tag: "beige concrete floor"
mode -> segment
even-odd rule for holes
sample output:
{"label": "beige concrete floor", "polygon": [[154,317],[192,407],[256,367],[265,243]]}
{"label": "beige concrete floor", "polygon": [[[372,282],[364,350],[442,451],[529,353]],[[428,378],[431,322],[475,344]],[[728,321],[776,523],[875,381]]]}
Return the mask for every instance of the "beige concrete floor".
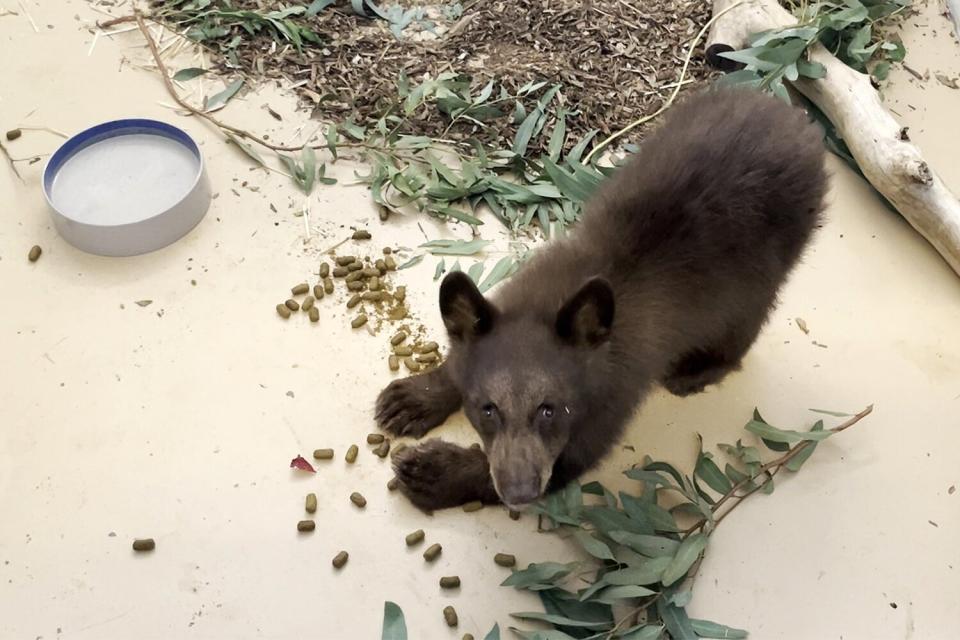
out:
{"label": "beige concrete floor", "polygon": [[[146,60],[137,33],[97,40],[83,27],[98,16],[79,0],[24,0],[40,33],[22,16],[0,16],[0,130],[27,124],[74,132],[107,118],[137,116],[161,118],[183,127],[201,142],[218,198],[200,226],[178,244],[147,256],[113,260],[82,254],[58,239],[45,211],[38,184],[42,164],[23,166],[24,184],[0,170],[0,502],[0,638],[377,638],[384,599],[403,606],[412,638],[450,638],[510,623],[509,612],[538,607],[535,598],[496,586],[506,574],[489,560],[496,551],[514,552],[522,563],[564,557],[572,552],[554,536],[537,534],[531,517],[512,523],[500,509],[423,516],[385,488],[389,465],[365,451],[353,468],[338,459],[308,478],[287,469],[289,458],[324,445],[342,451],[372,430],[371,403],[387,380],[384,339],[349,332],[341,304],[326,304],[319,326],[279,320],[271,309],[293,283],[310,278],[321,250],[343,237],[349,225],[367,225],[376,244],[415,245],[423,239],[415,218],[379,225],[364,188],[327,187],[314,195],[311,235],[305,244],[303,219],[292,214],[302,200],[286,178],[258,170],[202,123],[175,115],[158,77],[129,64]],[[883,207],[860,180],[834,160],[829,222],[782,295],[782,303],[740,372],[706,394],[682,401],[659,392],[649,400],[624,439],[637,453],[621,449],[594,475],[615,487],[628,487],[619,472],[643,453],[691,467],[697,431],[710,443],[735,440],[755,404],[777,425],[807,427],[818,417],[807,408],[855,411],[875,402],[874,415],[821,447],[800,475],[781,480],[774,495],[750,500],[717,531],[701,572],[691,613],[750,629],[757,639],[949,639],[960,633],[960,495],[950,488],[960,483],[960,281],[910,227]],[[960,193],[959,92],[897,71],[886,94],[935,168]],[[909,65],[920,71],[959,73],[958,47],[932,4],[905,30]],[[272,93],[238,99],[223,116],[284,139],[302,122],[289,97]],[[424,321],[440,335],[434,302],[433,259],[401,274]],[[432,567],[403,545],[404,534],[420,527],[445,550]],[[33,130],[9,147],[15,157],[52,151],[59,139]],[[315,535],[296,535],[304,495],[312,490],[322,495]],[[467,443],[474,436],[459,415],[438,434]],[[140,535],[156,537],[159,548],[148,556],[133,556],[129,540]],[[461,574],[464,588],[454,596],[439,593],[437,577]],[[460,611],[457,635],[445,628],[439,611],[450,602]],[[329,560],[342,547],[352,552],[345,571],[334,573]],[[346,499],[354,489],[365,493],[370,505],[360,514]],[[288,118],[275,124],[260,107],[266,101]],[[33,243],[45,248],[39,263],[25,261]],[[352,168],[339,166],[334,173],[349,182]],[[804,317],[809,336],[793,323]],[[425,223],[430,238],[442,233]]]}

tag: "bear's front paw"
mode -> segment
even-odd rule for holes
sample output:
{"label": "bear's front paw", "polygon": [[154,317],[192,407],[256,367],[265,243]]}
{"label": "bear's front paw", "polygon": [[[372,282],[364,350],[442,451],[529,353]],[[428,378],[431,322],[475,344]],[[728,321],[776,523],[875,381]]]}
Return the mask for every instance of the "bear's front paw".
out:
{"label": "bear's front paw", "polygon": [[393,466],[401,490],[418,508],[428,511],[452,507],[476,500],[493,501],[495,497],[485,454],[480,449],[467,449],[435,438],[415,447],[404,449],[394,457]]}
{"label": "bear's front paw", "polygon": [[443,423],[446,418],[460,406],[460,394],[439,369],[422,375],[413,376],[393,381],[381,392],[377,400],[375,419],[380,428],[400,436],[421,437],[433,428]]}

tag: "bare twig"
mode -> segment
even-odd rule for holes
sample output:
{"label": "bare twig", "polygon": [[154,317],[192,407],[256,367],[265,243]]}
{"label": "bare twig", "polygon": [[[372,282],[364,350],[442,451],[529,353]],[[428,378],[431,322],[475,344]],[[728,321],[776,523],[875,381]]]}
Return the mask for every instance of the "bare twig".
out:
{"label": "bare twig", "polygon": [[23,178],[16,168],[14,159],[9,153],[5,146],[0,141],[0,150],[8,162],[12,171],[17,178],[22,182],[24,182]]}

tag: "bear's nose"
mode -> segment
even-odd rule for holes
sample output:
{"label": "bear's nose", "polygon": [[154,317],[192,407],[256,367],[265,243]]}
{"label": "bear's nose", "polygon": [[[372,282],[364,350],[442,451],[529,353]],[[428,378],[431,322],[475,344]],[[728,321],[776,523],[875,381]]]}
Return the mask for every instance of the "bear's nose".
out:
{"label": "bear's nose", "polygon": [[540,485],[539,478],[533,477],[523,481],[515,481],[504,487],[501,497],[508,507],[524,507],[536,501],[540,496]]}

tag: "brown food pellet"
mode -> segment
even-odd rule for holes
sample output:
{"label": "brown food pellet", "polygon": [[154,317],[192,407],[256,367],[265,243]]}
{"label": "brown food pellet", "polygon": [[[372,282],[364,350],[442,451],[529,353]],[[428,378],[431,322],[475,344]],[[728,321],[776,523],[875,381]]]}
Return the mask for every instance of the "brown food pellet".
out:
{"label": "brown food pellet", "polygon": [[436,362],[439,358],[438,354],[434,353],[427,353],[419,355],[416,359],[420,363],[427,364]]}
{"label": "brown food pellet", "polygon": [[406,357],[403,361],[406,368],[412,373],[420,372],[420,365],[411,357]]}
{"label": "brown food pellet", "polygon": [[309,315],[309,320],[314,323],[318,322],[319,318],[319,309],[315,306],[310,308],[308,313]]}
{"label": "brown food pellet", "polygon": [[421,529],[420,529],[408,534],[405,538],[406,545],[411,546],[415,545],[423,541],[425,536],[425,532]]}
{"label": "brown food pellet", "polygon": [[399,303],[404,303],[406,294],[405,287],[398,287],[394,293],[395,300]]}
{"label": "brown food pellet", "polygon": [[509,512],[509,516],[511,520],[515,520],[515,521],[520,519],[520,512],[519,512],[511,510]]}
{"label": "brown food pellet", "polygon": [[378,277],[380,275],[378,269],[370,267],[366,267],[359,272],[366,278]]}
{"label": "brown food pellet", "polygon": [[376,276],[369,278],[368,284],[368,288],[372,291],[379,291],[381,287],[380,279]]}
{"label": "brown food pellet", "polygon": [[313,307],[315,303],[315,297],[308,295],[301,304],[301,309],[304,311],[310,311]]}
{"label": "brown food pellet", "polygon": [[390,355],[388,358],[388,366],[391,371],[398,371],[400,367],[400,363],[399,359],[397,355]]}
{"label": "brown food pellet", "polygon": [[355,318],[351,322],[351,326],[355,329],[361,327],[367,323],[367,317],[365,314],[361,314]]}
{"label": "brown food pellet", "polygon": [[361,494],[357,492],[353,492],[350,496],[350,500],[359,508],[365,508],[367,503],[365,498]]}
{"label": "brown food pellet", "polygon": [[380,207],[378,212],[379,218],[382,222],[386,222],[389,218],[389,210],[385,207]]}
{"label": "brown food pellet", "polygon": [[400,331],[391,337],[390,343],[394,346],[398,345],[404,341],[407,337],[407,333]]}
{"label": "brown food pellet", "polygon": [[313,286],[313,293],[314,297],[318,300],[324,298],[324,292],[322,284],[320,283]]}
{"label": "brown food pellet", "polygon": [[424,354],[437,351],[439,347],[438,343],[432,341],[423,344],[419,347],[419,351]]}
{"label": "brown food pellet", "polygon": [[277,304],[276,309],[278,314],[285,319],[291,317],[291,311],[283,304]]}
{"label": "brown food pellet", "polygon": [[347,265],[347,269],[352,272],[362,270],[363,266],[361,262],[357,261],[358,262],[349,263],[351,264]]}
{"label": "brown food pellet", "polygon": [[334,284],[332,279],[328,277],[324,279],[323,284],[324,292],[327,294],[332,294],[334,291]]}
{"label": "brown food pellet", "polygon": [[441,588],[450,589],[459,588],[461,584],[460,578],[457,576],[444,576],[446,577],[441,577],[439,583]]}
{"label": "brown food pellet", "polygon": [[514,555],[502,553],[497,553],[494,557],[494,562],[498,565],[502,567],[513,567],[516,563],[516,559]]}
{"label": "brown food pellet", "polygon": [[345,281],[349,283],[349,282],[353,282],[362,279],[363,275],[361,271],[355,271],[351,272],[345,277]]}
{"label": "brown food pellet", "polygon": [[360,294],[354,294],[348,301],[345,306],[349,309],[356,307],[360,303],[362,299]]}
{"label": "brown food pellet", "polygon": [[352,240],[368,240],[372,237],[369,231],[365,230],[356,230],[352,235]]}
{"label": "brown food pellet", "polygon": [[17,139],[22,136],[22,131],[18,128],[6,131],[6,138],[9,142]]}
{"label": "brown food pellet", "polygon": [[328,263],[322,262],[319,268],[319,276],[321,279],[329,276],[330,271],[330,267]]}
{"label": "brown food pellet", "polygon": [[354,281],[352,282],[348,282],[347,285],[348,290],[353,291],[362,291],[365,287],[365,283],[361,281]]}
{"label": "brown food pellet", "polygon": [[382,300],[382,292],[378,291],[368,291],[361,294],[364,300],[373,302],[377,302]]}
{"label": "brown food pellet", "polygon": [[301,295],[306,293],[309,291],[309,287],[308,283],[305,282],[298,284],[291,288],[292,295]]}
{"label": "brown food pellet", "polygon": [[347,256],[340,256],[335,259],[336,264],[339,266],[346,266],[356,261],[356,256],[345,255]]}
{"label": "brown food pellet", "polygon": [[42,248],[38,245],[34,245],[30,250],[28,254],[28,260],[31,262],[36,262],[42,254]]}
{"label": "brown food pellet", "polygon": [[442,551],[442,547],[439,543],[435,543],[428,547],[424,552],[423,557],[426,561],[430,562],[434,561],[438,557],[439,557]]}
{"label": "brown food pellet", "polygon": [[464,512],[474,512],[479,510],[483,508],[483,503],[480,501],[472,501],[463,505],[462,508]]}
{"label": "brown food pellet", "polygon": [[345,455],[345,461],[351,464],[355,462],[357,458],[359,449],[358,449],[357,445],[350,445]]}
{"label": "brown food pellet", "polygon": [[313,452],[313,458],[317,460],[326,460],[334,458],[334,450],[329,448],[323,449],[318,449]]}
{"label": "brown food pellet", "polygon": [[341,551],[333,558],[332,562],[333,566],[338,569],[342,568],[347,562],[349,555],[346,551]]}
{"label": "brown food pellet", "polygon": [[300,309],[299,303],[292,299],[289,299],[284,302],[284,305],[291,311],[296,311]]}
{"label": "brown food pellet", "polygon": [[394,353],[398,356],[403,357],[412,356],[413,352],[412,348],[408,346],[398,346],[394,348]]}
{"label": "brown food pellet", "polygon": [[382,443],[385,439],[384,434],[375,433],[371,433],[367,435],[366,440],[368,444],[378,444]]}
{"label": "brown food pellet", "polygon": [[458,617],[454,607],[450,606],[446,606],[443,610],[443,615],[447,625],[450,627],[454,627],[458,626]]}
{"label": "brown food pellet", "polygon": [[309,513],[315,513],[317,508],[317,497],[315,493],[308,493],[305,499],[305,510]]}
{"label": "brown food pellet", "polygon": [[478,443],[472,443],[469,448],[473,450],[479,450],[481,449],[481,445]]}
{"label": "brown food pellet", "polygon": [[375,261],[375,266],[382,276],[387,271],[385,262],[382,258]]}
{"label": "brown food pellet", "polygon": [[381,458],[385,458],[389,454],[390,448],[390,440],[385,440],[372,452],[376,455]]}
{"label": "brown food pellet", "polygon": [[311,532],[315,530],[316,523],[312,520],[300,520],[297,525],[297,530],[300,532]]}
{"label": "brown food pellet", "polygon": [[397,266],[395,259],[391,255],[387,255],[384,259],[385,265],[388,271],[392,271],[396,270]]}
{"label": "brown food pellet", "polygon": [[345,267],[335,267],[332,273],[333,277],[340,278],[347,276],[351,272]]}
{"label": "brown food pellet", "polygon": [[395,477],[390,479],[387,484],[387,487],[389,491],[394,491],[398,488],[399,484],[399,480]]}
{"label": "brown food pellet", "polygon": [[475,640],[473,635],[469,633],[463,635],[462,640]]}
{"label": "brown food pellet", "polygon": [[155,541],[151,537],[146,539],[134,539],[132,546],[133,550],[138,552],[151,551],[155,549]]}
{"label": "brown food pellet", "polygon": [[392,248],[388,246],[382,249],[383,254],[386,255],[390,255],[392,252]]}

